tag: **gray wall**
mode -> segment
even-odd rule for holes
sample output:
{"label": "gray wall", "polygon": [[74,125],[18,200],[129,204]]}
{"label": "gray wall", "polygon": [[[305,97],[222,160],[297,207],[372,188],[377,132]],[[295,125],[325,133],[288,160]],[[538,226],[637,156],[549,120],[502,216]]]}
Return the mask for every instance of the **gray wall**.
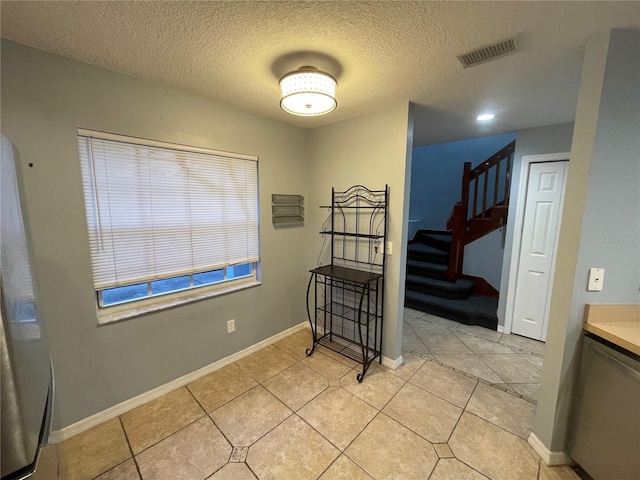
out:
{"label": "gray wall", "polygon": [[[325,209],[320,210],[317,206],[330,204],[332,187],[342,191],[355,184],[362,184],[371,189],[382,189],[387,183],[390,189],[388,227],[388,240],[393,242],[393,254],[387,257],[384,315],[383,347],[382,354],[395,361],[401,354],[401,335],[404,298],[404,281],[406,257],[408,205],[408,177],[411,166],[412,110],[408,102],[397,106],[310,130],[310,167],[311,191],[307,209],[309,213],[309,225],[318,232],[328,213]],[[309,268],[314,267],[322,244],[320,236],[316,233],[312,244],[312,254],[309,260]],[[325,254],[324,264],[328,263],[328,258]]]}
{"label": "gray wall", "polygon": [[506,230],[504,248],[504,256],[502,266],[500,296],[498,306],[498,313],[499,325],[504,325],[505,320],[506,302],[509,291],[508,287],[512,262],[518,262],[518,252],[513,251],[513,244],[516,222],[516,213],[518,206],[519,184],[522,173],[522,160],[524,156],[565,152],[569,152],[571,148],[573,124],[569,123],[521,130],[517,132],[516,148],[514,156],[514,164],[512,168],[512,177],[510,195],[510,202]]}
{"label": "gray wall", "polygon": [[504,226],[465,246],[463,268],[463,274],[480,277],[485,280],[499,292],[501,289],[501,279],[504,253],[503,242],[503,230]]}
{"label": "gray wall", "polygon": [[[41,313],[47,323],[57,378],[56,418],[54,428],[59,429],[229,355],[306,320],[304,305],[307,256],[308,226],[274,230],[270,220],[270,195],[275,192],[308,195],[308,131],[218,104],[204,98],[149,83],[2,40],[2,133],[17,146],[26,200],[25,211],[32,237]],[[259,156],[262,278],[261,286],[108,325],[98,327],[91,271],[76,133],[77,127],[249,154]],[[236,319],[236,333],[228,336],[225,326],[227,319]]]}
{"label": "gray wall", "polygon": [[[582,319],[585,303],[640,303],[640,65],[640,31],[614,30],[612,34],[605,74],[590,172],[572,300],[571,317]],[[605,282],[602,292],[586,292],[589,267],[605,268]]]}
{"label": "gray wall", "polygon": [[[584,307],[586,303],[640,303],[640,188],[640,34],[640,30],[613,30],[609,36],[593,39],[587,47],[578,102],[569,173],[552,297],[549,330],[534,432],[552,452],[566,449],[574,385],[578,370]],[[586,292],[588,267],[606,268],[604,287],[601,292]]]}

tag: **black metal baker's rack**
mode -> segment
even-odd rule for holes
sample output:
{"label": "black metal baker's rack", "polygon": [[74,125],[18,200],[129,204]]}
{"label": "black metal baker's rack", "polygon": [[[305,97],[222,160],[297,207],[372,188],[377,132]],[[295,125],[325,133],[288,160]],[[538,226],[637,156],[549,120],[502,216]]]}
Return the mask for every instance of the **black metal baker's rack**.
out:
{"label": "black metal baker's rack", "polygon": [[[319,233],[330,238],[331,264],[312,269],[307,290],[307,312],[313,336],[313,346],[305,352],[310,356],[320,345],[354,360],[362,365],[362,371],[357,374],[357,380],[361,383],[371,364],[377,359],[381,362],[382,329],[383,325],[385,256],[389,189],[387,184],[383,190],[371,190],[361,185],[355,185],[344,191],[332,190],[332,205],[321,207],[330,209],[330,230]],[[313,315],[310,305],[313,296]]]}

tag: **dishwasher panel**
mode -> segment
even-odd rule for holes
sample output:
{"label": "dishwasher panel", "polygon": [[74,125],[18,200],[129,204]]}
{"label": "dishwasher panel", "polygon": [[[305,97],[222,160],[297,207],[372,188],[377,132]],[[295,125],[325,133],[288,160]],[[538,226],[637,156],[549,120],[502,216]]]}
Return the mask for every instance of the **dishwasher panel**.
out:
{"label": "dishwasher panel", "polygon": [[572,428],[569,446],[569,455],[595,480],[640,480],[640,358],[589,333],[585,339],[574,406]]}

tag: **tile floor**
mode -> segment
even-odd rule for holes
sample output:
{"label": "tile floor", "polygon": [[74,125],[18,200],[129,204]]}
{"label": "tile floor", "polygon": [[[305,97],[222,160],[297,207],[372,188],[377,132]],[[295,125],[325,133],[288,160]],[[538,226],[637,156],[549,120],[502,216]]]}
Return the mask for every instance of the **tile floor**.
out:
{"label": "tile floor", "polygon": [[498,389],[508,392],[536,404],[539,386],[539,378],[543,363],[544,343],[516,335],[504,335],[498,332],[475,326],[470,326],[411,309],[405,308],[405,315],[403,331],[403,357],[406,361],[407,353],[432,360],[441,366],[449,367],[456,371],[473,377]]}
{"label": "tile floor", "polygon": [[51,451],[45,457],[38,479],[89,480],[177,480],[339,480],[483,479],[530,480],[572,480],[578,478],[569,467],[546,467],[526,442],[535,410],[534,400],[539,373],[541,346],[522,339],[465,326],[410,310],[406,310],[404,364],[394,371],[377,364],[370,369],[361,385],[356,380],[356,363],[322,348],[307,358],[304,352],[310,342],[309,330],[299,332],[175,391],[51,448],[59,451],[58,474],[44,477],[47,465],[54,471]]}

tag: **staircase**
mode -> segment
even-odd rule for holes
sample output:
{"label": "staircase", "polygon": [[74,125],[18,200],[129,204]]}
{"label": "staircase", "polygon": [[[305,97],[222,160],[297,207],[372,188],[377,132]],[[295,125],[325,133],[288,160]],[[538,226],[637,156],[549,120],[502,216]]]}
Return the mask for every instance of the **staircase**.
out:
{"label": "staircase", "polygon": [[478,325],[496,330],[498,322],[496,313],[498,292],[483,279],[463,275],[464,246],[505,225],[508,211],[510,175],[515,143],[514,141],[473,169],[470,163],[464,163],[461,199],[454,207],[447,222],[447,230],[418,230],[408,246],[405,306],[470,325]]}
{"label": "staircase", "polygon": [[405,306],[470,325],[477,325],[496,330],[498,322],[496,314],[497,306],[497,297],[476,294],[476,286],[474,280],[459,278],[452,282],[447,281],[447,273],[450,259],[451,231],[439,231],[419,230],[409,245],[408,250],[405,302]]}

